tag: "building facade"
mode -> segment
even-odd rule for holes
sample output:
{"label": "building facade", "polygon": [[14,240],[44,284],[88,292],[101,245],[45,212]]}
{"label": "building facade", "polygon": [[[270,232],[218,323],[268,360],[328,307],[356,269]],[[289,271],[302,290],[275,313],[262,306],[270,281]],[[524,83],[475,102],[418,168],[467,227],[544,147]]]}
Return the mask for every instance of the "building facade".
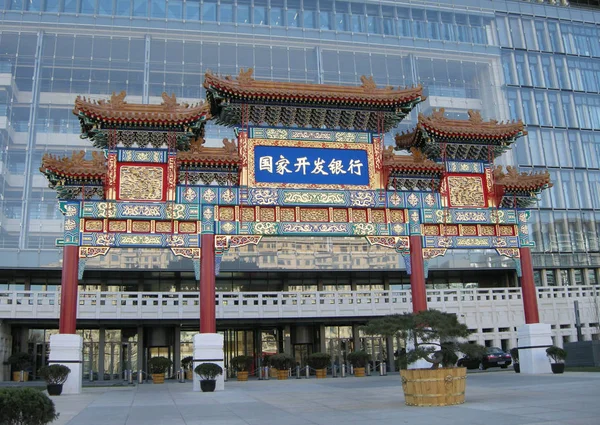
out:
{"label": "building facade", "polygon": [[[398,127],[384,136],[385,144],[394,145],[394,134],[416,126],[418,111],[427,114],[442,106],[449,117],[466,118],[468,109],[502,121],[522,118],[529,134],[519,142],[505,161],[526,172],[548,169],[555,187],[542,195],[530,228],[536,246],[532,251],[542,321],[552,325],[556,344],[576,339],[573,300],[580,300],[584,339],[598,335],[600,250],[600,84],[599,12],[576,5],[519,2],[453,1],[440,5],[423,2],[243,1],[56,0],[24,1],[5,0],[0,15],[0,134],[1,150],[0,281],[0,357],[21,349],[35,355],[34,370],[45,362],[47,338],[57,330],[61,251],[54,243],[64,231],[55,196],[38,170],[44,153],[61,155],[88,148],[72,110],[77,94],[102,99],[125,89],[130,102],[160,104],[162,92],[174,93],[180,102],[194,103],[206,96],[202,84],[206,69],[222,75],[237,75],[241,68],[253,68],[256,79],[322,84],[360,85],[361,75],[372,75],[379,87],[423,85],[426,98]],[[409,279],[400,256],[357,239],[307,238],[264,238],[261,244],[226,252],[217,281],[217,330],[224,332],[228,355],[269,353],[279,349],[294,353],[300,362],[311,351],[328,350],[341,358],[352,348],[363,344],[382,360],[393,350],[385,340],[363,337],[357,327],[369,317],[411,309],[406,299]],[[79,329],[83,336],[87,375],[120,379],[123,369],[143,369],[145,357],[166,354],[177,362],[191,351],[191,337],[196,331],[198,285],[191,264],[164,251],[132,250],[88,261],[80,286]],[[462,314],[480,342],[507,348],[517,345],[515,327],[523,322],[517,276],[512,263],[484,250],[451,253],[431,261],[427,283],[431,306]],[[218,147],[223,138],[234,138],[233,129],[207,125],[206,144]],[[292,309],[281,299],[294,298]],[[311,305],[337,307],[328,311]]]}

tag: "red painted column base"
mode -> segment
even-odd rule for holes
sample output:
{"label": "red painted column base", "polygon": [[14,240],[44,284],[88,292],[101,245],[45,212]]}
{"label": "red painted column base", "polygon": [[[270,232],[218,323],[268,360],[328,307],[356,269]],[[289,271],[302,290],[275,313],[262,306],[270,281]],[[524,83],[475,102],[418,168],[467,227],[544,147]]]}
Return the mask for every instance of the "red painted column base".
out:
{"label": "red painted column base", "polygon": [[410,254],[411,270],[410,279],[412,298],[413,312],[416,313],[422,311],[427,310],[427,302],[424,271],[424,265],[421,236],[415,235],[410,237]]}
{"label": "red painted column base", "polygon": [[200,289],[200,333],[216,333],[216,319],[215,296],[215,251],[214,242],[215,238],[213,234],[202,234],[201,239],[201,252]]}
{"label": "red painted column base", "polygon": [[539,323],[539,314],[536,291],[533,274],[533,268],[530,248],[519,248],[522,274],[520,281],[522,292],[522,296],[524,308],[525,322],[527,324],[535,324]]}
{"label": "red painted column base", "polygon": [[76,334],[76,322],[78,299],[78,274],[79,252],[79,247],[70,245],[63,248],[63,261],[61,285],[61,299],[59,325],[59,333],[64,334]]}

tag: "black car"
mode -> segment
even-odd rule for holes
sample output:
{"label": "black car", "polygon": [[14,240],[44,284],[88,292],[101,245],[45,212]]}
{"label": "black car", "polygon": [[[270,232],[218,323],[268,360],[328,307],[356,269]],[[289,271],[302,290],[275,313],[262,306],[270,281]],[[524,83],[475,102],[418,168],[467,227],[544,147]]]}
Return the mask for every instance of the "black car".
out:
{"label": "black car", "polygon": [[490,367],[497,367],[506,368],[512,364],[512,359],[510,355],[497,347],[488,347],[486,350],[486,354],[481,358],[470,358],[466,356],[458,360],[457,365],[467,367],[467,369],[476,369],[478,368],[484,370]]}

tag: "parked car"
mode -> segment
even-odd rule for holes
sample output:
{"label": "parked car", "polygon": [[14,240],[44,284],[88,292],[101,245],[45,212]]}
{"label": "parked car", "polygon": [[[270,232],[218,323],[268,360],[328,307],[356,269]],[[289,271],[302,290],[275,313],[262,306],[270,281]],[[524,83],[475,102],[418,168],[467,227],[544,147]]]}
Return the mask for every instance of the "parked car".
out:
{"label": "parked car", "polygon": [[484,370],[490,367],[497,367],[506,368],[512,364],[512,360],[511,355],[505,352],[501,348],[495,347],[488,347],[486,350],[486,354],[481,358],[470,358],[466,356],[458,360],[457,365],[467,367],[467,369],[476,369],[478,368]]}

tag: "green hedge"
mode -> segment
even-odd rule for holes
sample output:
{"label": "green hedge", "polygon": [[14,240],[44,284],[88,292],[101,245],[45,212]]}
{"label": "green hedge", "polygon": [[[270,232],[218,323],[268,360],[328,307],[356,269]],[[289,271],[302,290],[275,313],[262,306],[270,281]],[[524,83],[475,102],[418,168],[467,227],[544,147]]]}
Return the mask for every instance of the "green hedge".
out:
{"label": "green hedge", "polygon": [[33,388],[0,388],[0,424],[5,425],[46,425],[58,418],[53,401],[45,394]]}

